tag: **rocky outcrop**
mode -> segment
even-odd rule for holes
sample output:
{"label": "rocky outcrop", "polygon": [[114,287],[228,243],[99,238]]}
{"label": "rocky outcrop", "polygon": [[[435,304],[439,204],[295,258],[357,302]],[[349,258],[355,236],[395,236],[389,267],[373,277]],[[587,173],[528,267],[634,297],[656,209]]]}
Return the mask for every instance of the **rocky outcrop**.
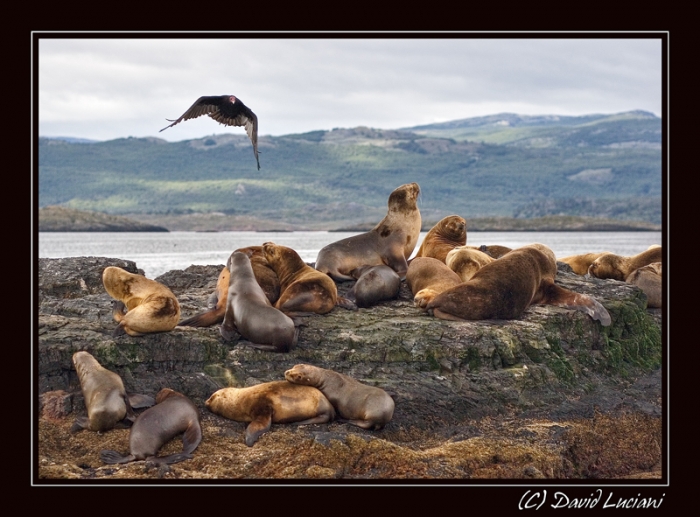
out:
{"label": "rocky outcrop", "polygon": [[123,216],[116,216],[98,212],[78,210],[60,206],[47,206],[39,210],[39,232],[169,232],[165,227],[140,222]]}
{"label": "rocky outcrop", "polygon": [[[406,430],[443,436],[469,434],[469,422],[488,417],[546,418],[555,420],[593,417],[598,412],[613,412],[625,409],[654,419],[661,416],[661,310],[646,310],[646,297],[637,287],[611,280],[587,279],[571,273],[569,267],[561,262],[557,282],[566,288],[596,297],[610,311],[612,326],[603,327],[583,313],[552,306],[531,306],[518,321],[450,322],[434,318],[413,306],[411,293],[403,282],[399,299],[366,309],[351,311],[336,307],[330,314],[302,318],[298,346],[288,355],[255,350],[238,337],[229,343],[220,336],[218,325],[210,328],[176,327],[172,332],[136,337],[111,335],[116,325],[112,318],[111,301],[101,283],[101,271],[108,266],[119,266],[131,272],[138,272],[136,263],[120,259],[84,257],[39,260],[37,369],[39,394],[58,393],[46,407],[71,408],[64,398],[71,394],[78,412],[83,408],[78,380],[70,359],[75,351],[87,350],[105,367],[120,374],[128,391],[153,395],[165,386],[187,394],[205,414],[204,402],[218,387],[245,386],[284,378],[284,371],[298,363],[307,363],[347,374],[365,383],[381,387],[392,395],[396,404],[394,418],[384,430]],[[183,271],[171,271],[155,279],[168,286],[179,299],[183,319],[205,309],[222,265],[192,266]],[[351,282],[338,285],[341,295],[351,288]],[[367,434],[353,428],[348,434]]]}
{"label": "rocky outcrop", "polygon": [[[519,321],[450,322],[436,319],[413,306],[411,294],[404,283],[398,300],[354,312],[338,308],[326,315],[303,318],[298,345],[290,354],[265,353],[247,346],[244,340],[224,341],[217,326],[206,328],[177,327],[174,331],[140,337],[111,337],[116,324],[112,319],[111,300],[102,287],[101,270],[112,264],[134,273],[139,271],[132,261],[91,257],[62,259],[39,259],[39,392],[74,389],[78,382],[70,359],[76,350],[88,350],[106,367],[120,374],[131,391],[153,393],[166,386],[198,399],[206,399],[214,389],[228,385],[241,386],[283,378],[283,371],[297,363],[305,362],[344,373],[392,392],[399,408],[419,418],[428,410],[445,421],[501,412],[511,407],[523,411],[548,411],[640,371],[660,366],[661,340],[657,311],[646,311],[644,293],[628,284],[607,280],[587,280],[573,274],[559,273],[557,282],[570,289],[597,297],[610,312],[613,324],[606,329],[582,313],[551,306],[532,306]],[[171,288],[180,301],[183,319],[204,309],[222,266],[193,266],[183,271],[171,271],[156,279]],[[340,284],[341,294],[352,285]]]}

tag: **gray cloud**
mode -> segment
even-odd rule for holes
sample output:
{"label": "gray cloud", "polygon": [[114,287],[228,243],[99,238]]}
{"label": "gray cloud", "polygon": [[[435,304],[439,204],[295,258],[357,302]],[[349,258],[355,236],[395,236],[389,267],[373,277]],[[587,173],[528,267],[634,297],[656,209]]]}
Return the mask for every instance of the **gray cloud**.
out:
{"label": "gray cloud", "polygon": [[158,134],[169,118],[177,118],[201,95],[235,94],[259,116],[261,135],[277,135],[360,125],[382,128],[394,128],[499,113],[580,115],[591,113],[613,113],[640,108],[661,115],[661,40],[657,38],[516,39],[444,38],[403,39],[281,39],[241,38],[219,39],[40,39],[39,44],[39,133],[44,136],[74,136],[101,140],[129,136],[159,136],[172,142],[216,133],[243,132],[242,128],[222,127],[209,118],[191,120]]}

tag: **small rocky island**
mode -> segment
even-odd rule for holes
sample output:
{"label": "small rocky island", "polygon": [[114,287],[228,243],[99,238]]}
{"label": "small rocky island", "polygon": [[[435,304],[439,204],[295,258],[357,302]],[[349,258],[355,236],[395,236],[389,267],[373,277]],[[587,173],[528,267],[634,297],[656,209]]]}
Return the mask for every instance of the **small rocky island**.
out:
{"label": "small rocky island", "polygon": [[39,210],[39,220],[38,228],[40,232],[168,232],[169,230],[161,226],[139,222],[134,219],[97,212],[78,210],[60,206],[47,206]]}
{"label": "small rocky island", "polygon": [[[660,479],[662,458],[661,309],[647,309],[645,294],[634,286],[612,280],[585,279],[560,262],[557,283],[569,289],[596,297],[612,315],[612,326],[603,327],[583,313],[552,306],[531,306],[518,321],[451,322],[434,318],[413,305],[410,291],[403,282],[398,299],[356,312],[337,307],[327,315],[302,318],[298,346],[288,354],[257,351],[238,338],[228,342],[221,337],[218,325],[208,328],[175,327],[174,331],[140,337],[113,336],[112,302],[100,279],[105,266],[118,266],[136,274],[137,263],[114,258],[38,259],[38,346],[35,350],[38,393],[38,480],[59,479],[222,479],[237,480],[291,478],[343,482],[388,479],[520,479]],[[395,400],[394,418],[382,431],[366,431],[342,422],[301,426],[275,424],[252,448],[244,445],[244,425],[212,414],[203,403],[217,389],[227,386],[248,386],[284,378],[284,371],[299,363],[308,363],[340,372],[387,391]],[[74,419],[87,413],[71,358],[78,349],[90,352],[103,366],[122,376],[127,392],[154,395],[165,386],[183,393],[195,403],[201,414],[203,438],[192,459],[174,465],[157,467],[141,461],[121,466],[103,464],[98,453],[104,448],[128,452],[129,429],[69,434]],[[223,264],[167,272],[156,279],[173,290],[181,305],[183,319],[204,310]],[[181,440],[175,439],[163,448],[162,455],[181,451]],[[353,282],[339,284],[339,293],[347,293]]]}

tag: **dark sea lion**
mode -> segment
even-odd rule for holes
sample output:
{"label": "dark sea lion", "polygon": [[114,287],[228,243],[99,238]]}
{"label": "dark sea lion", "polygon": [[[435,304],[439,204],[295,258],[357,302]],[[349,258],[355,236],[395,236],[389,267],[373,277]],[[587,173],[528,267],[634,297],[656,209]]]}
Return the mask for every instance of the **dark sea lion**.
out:
{"label": "dark sea lion", "polygon": [[121,268],[110,266],[105,269],[102,276],[104,286],[108,294],[117,301],[113,307],[113,317],[119,324],[114,332],[115,336],[126,333],[132,336],[139,336],[149,333],[170,331],[177,325],[180,315],[180,306],[175,296],[170,289],[160,283],[140,275],[130,273]]}
{"label": "dark sea lion", "polygon": [[229,419],[241,422],[249,422],[245,434],[245,444],[251,448],[261,435],[269,430],[272,423],[294,423],[298,425],[331,422],[335,416],[335,410],[326,397],[317,388],[290,383],[286,381],[275,381],[244,388],[224,388],[217,391],[205,402],[210,411]]}
{"label": "dark sea lion", "polygon": [[365,308],[375,305],[381,301],[394,299],[398,296],[401,282],[398,274],[392,269],[384,265],[378,266],[364,266],[353,270],[352,274],[357,280],[357,281],[348,295],[349,299],[354,300],[357,306]]}
{"label": "dark sea lion", "polygon": [[643,252],[633,256],[622,256],[611,253],[607,253],[602,255],[593,261],[588,269],[588,273],[592,276],[603,279],[612,279],[624,281],[630,273],[639,268],[655,262],[662,262],[663,255],[661,246],[653,246]]}
{"label": "dark sea lion", "polygon": [[548,247],[541,244],[532,244],[514,250],[489,264],[484,266],[467,282],[443,292],[434,298],[426,307],[436,317],[453,320],[515,319],[520,317],[525,309],[531,304],[549,304],[583,311],[606,326],[610,325],[611,319],[606,309],[592,297],[574,292],[556,285],[554,281],[557,271],[555,254]]}
{"label": "dark sea lion", "polygon": [[334,281],[328,276],[307,265],[293,249],[270,242],[263,244],[263,251],[268,262],[277,275],[280,281],[280,296],[275,305],[276,308],[291,316],[314,314],[324,314],[330,312],[339,301],[347,308],[346,304],[347,300],[338,297],[337,288]]}
{"label": "dark sea lion", "polygon": [[662,307],[662,262],[655,262],[648,265],[640,267],[629,274],[625,281],[640,288],[644,292],[647,297],[647,308],[658,308]]}
{"label": "dark sea lion", "polygon": [[135,394],[127,397],[121,377],[117,374],[102,367],[96,359],[89,353],[85,351],[78,351],[73,355],[72,360],[80,381],[81,388],[88,414],[87,418],[77,418],[70,431],[75,432],[81,429],[87,429],[98,432],[130,425],[137,418],[132,408],[150,407],[156,402],[152,397]]}
{"label": "dark sea lion", "polygon": [[298,364],[284,373],[287,381],[297,384],[312,386],[320,390],[333,405],[340,417],[347,420],[351,424],[365,429],[380,430],[392,419],[395,405],[393,399],[382,389],[364,384],[344,374],[306,364]]}
{"label": "dark sea lion", "polygon": [[607,251],[601,252],[594,252],[568,256],[557,260],[566,263],[572,268],[573,272],[579,275],[586,275],[592,262],[604,254],[611,253]]}
{"label": "dark sea lion", "polygon": [[388,201],[388,213],[378,225],[368,232],[334,242],[321,249],[316,262],[316,269],[331,276],[335,280],[339,282],[353,280],[351,273],[356,268],[367,265],[387,265],[399,274],[400,278],[404,279],[407,268],[407,260],[413,252],[420,234],[421,218],[416,202],[421,189],[416,182],[398,187],[392,192]]}
{"label": "dark sea lion", "polygon": [[496,260],[489,255],[475,248],[466,246],[461,246],[454,249],[448,253],[445,261],[446,265],[458,275],[463,283],[470,280],[477,271],[483,266]]}
{"label": "dark sea lion", "polygon": [[[209,302],[210,309],[182,321],[178,325],[182,326],[207,327],[222,322],[226,311],[226,302],[229,286],[229,267],[224,267],[221,271],[217,283],[216,290],[211,296]],[[242,252],[248,255],[256,280],[272,305],[279,299],[280,288],[279,279],[265,258],[261,246],[249,246],[251,247],[240,248],[234,251]]]}
{"label": "dark sea lion", "polygon": [[288,352],[296,345],[297,333],[293,320],[273,306],[256,280],[249,257],[243,251],[235,251],[228,260],[228,267],[230,271],[230,286],[228,291],[226,312],[220,331],[225,340],[230,340],[236,330],[255,347],[260,349],[279,352]]}
{"label": "dark sea lion", "polygon": [[[184,395],[165,387],[156,396],[156,405],[143,412],[135,421],[130,431],[130,454],[126,456],[120,455],[117,451],[109,450],[101,450],[100,455],[103,462],[109,464],[125,463],[137,460],[145,460],[159,464],[172,464],[192,458],[191,454],[201,442],[202,434],[199,417],[199,413],[195,405]],[[155,456],[160,448],[180,433],[183,433],[183,452],[159,458]]]}
{"label": "dark sea lion", "polygon": [[407,273],[406,280],[407,284],[414,296],[414,304],[419,307],[423,308],[436,296],[440,293],[446,290],[461,284],[462,282],[458,275],[453,271],[443,262],[437,259],[429,257],[419,257],[413,259],[410,264]]}
{"label": "dark sea lion", "polygon": [[414,258],[423,257],[430,257],[435,258],[444,262],[448,253],[453,249],[459,246],[465,246],[467,238],[466,223],[464,218],[456,215],[452,215],[444,218],[437,223],[426,235],[419,249]]}

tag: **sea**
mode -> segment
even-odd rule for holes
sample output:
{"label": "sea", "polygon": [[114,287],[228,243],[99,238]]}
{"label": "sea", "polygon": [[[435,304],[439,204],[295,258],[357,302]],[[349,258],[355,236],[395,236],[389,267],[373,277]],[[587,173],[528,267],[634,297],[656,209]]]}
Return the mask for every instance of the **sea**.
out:
{"label": "sea", "polygon": [[[358,234],[354,232],[299,231],[291,232],[191,232],[175,231],[164,232],[40,232],[38,238],[38,258],[58,258],[88,256],[107,257],[131,260],[150,278],[155,278],[171,270],[182,270],[192,265],[224,265],[234,249],[271,242],[293,248],[305,262],[314,263],[320,249],[330,243]],[[514,248],[537,242],[549,246],[558,258],[581,253],[607,251],[626,256],[638,254],[654,244],[662,244],[662,232],[468,232],[467,244],[475,246],[496,244]],[[422,232],[414,253],[419,247],[427,232]]]}

